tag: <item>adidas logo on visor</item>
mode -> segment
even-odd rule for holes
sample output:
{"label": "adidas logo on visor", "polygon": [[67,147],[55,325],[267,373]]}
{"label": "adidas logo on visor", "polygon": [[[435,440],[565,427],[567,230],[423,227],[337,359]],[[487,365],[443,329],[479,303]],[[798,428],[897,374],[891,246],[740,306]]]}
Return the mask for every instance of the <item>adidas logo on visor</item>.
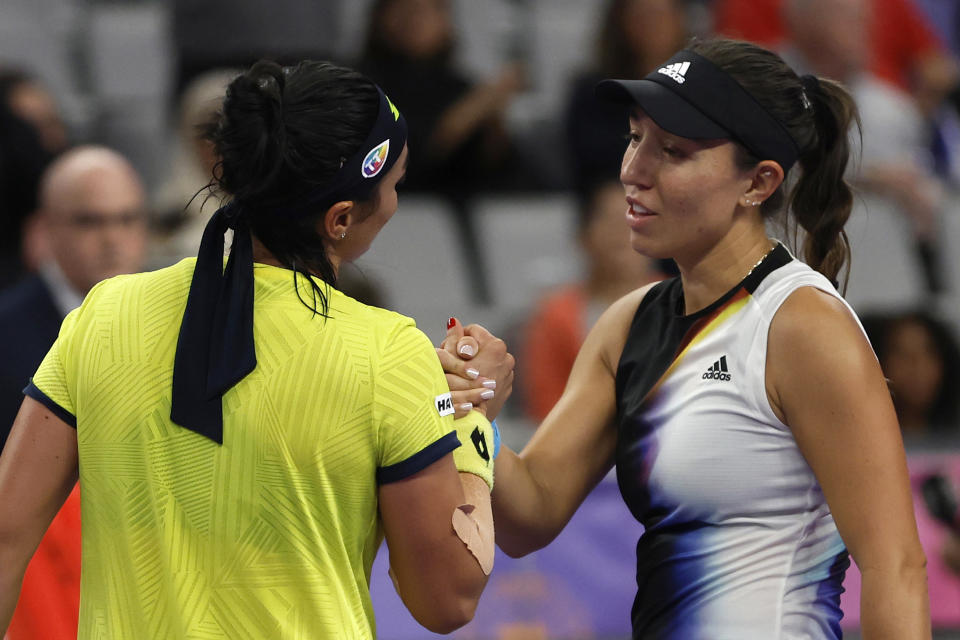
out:
{"label": "adidas logo on visor", "polygon": [[658,72],[669,77],[681,85],[685,82],[685,75],[691,64],[688,60],[684,62],[675,63],[659,68]]}

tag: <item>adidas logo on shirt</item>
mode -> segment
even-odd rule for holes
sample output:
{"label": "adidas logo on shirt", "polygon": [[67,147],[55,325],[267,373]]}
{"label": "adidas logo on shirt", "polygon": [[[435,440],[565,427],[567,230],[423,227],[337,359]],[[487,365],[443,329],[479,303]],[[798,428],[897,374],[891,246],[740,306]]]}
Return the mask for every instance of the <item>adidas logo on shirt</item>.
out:
{"label": "adidas logo on shirt", "polygon": [[688,61],[679,63],[675,63],[659,68],[658,72],[669,77],[681,85],[685,82],[685,75],[691,63]]}
{"label": "adidas logo on shirt", "polygon": [[719,381],[731,381],[731,375],[728,371],[726,356],[724,355],[717,361],[702,375],[702,379],[711,379]]}

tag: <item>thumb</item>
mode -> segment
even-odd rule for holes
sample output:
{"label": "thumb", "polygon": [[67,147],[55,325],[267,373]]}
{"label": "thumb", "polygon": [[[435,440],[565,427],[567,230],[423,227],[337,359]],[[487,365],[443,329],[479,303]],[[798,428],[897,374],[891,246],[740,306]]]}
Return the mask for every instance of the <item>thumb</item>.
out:
{"label": "thumb", "polygon": [[446,335],[440,347],[453,355],[457,355],[457,345],[464,335],[464,328],[457,318],[451,317],[447,320],[446,331]]}

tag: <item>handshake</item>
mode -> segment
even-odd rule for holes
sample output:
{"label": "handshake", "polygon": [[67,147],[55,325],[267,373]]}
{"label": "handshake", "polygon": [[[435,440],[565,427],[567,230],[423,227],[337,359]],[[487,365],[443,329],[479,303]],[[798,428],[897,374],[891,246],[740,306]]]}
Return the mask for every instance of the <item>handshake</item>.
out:
{"label": "handshake", "polygon": [[450,390],[458,438],[462,446],[454,451],[454,461],[461,472],[472,473],[484,479],[492,491],[494,458],[499,450],[499,434],[496,427],[495,418],[512,392],[515,359],[507,350],[505,343],[478,325],[462,326],[456,318],[450,318],[447,325],[447,334],[437,351]]}

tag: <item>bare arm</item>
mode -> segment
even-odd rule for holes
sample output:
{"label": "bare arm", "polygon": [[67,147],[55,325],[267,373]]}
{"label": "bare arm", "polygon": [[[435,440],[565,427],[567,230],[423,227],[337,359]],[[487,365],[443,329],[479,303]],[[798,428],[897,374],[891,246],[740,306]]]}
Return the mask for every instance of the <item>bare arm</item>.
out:
{"label": "bare arm", "polygon": [[880,367],[859,327],[840,301],[821,291],[805,287],[792,294],[777,313],[770,327],[767,360],[767,390],[773,409],[791,429],[802,452],[819,481],[842,538],[862,571],[861,621],[864,640],[884,638],[903,640],[931,637],[924,554],[917,535],[905,456],[897,420]]}
{"label": "bare arm", "polygon": [[467,473],[457,473],[451,453],[422,470],[403,480],[382,485],[379,490],[380,511],[390,554],[390,564],[401,599],[417,621],[429,630],[438,633],[448,633],[470,621],[487,579],[477,560],[453,529],[452,515],[460,505],[471,504],[476,507],[472,515],[492,531],[489,487],[480,477]]}
{"label": "bare arm", "polygon": [[494,81],[476,86],[443,113],[430,138],[428,151],[438,161],[445,159],[476,131],[480,127],[501,115],[509,103],[510,98],[521,88],[524,81],[522,67],[508,64]]}
{"label": "bare arm", "polygon": [[520,556],[545,546],[558,535],[588,494],[613,466],[617,436],[614,421],[616,413],[615,381],[616,370],[630,324],[639,303],[649,287],[645,287],[616,302],[599,320],[588,336],[575,362],[562,397],[520,454],[504,448],[497,459],[493,506],[497,530],[497,544],[510,556]]}
{"label": "bare arm", "polygon": [[38,402],[26,396],[16,419],[0,459],[0,630],[5,630],[9,624],[16,604],[25,570],[45,531],[77,481],[78,461],[76,431]]}

